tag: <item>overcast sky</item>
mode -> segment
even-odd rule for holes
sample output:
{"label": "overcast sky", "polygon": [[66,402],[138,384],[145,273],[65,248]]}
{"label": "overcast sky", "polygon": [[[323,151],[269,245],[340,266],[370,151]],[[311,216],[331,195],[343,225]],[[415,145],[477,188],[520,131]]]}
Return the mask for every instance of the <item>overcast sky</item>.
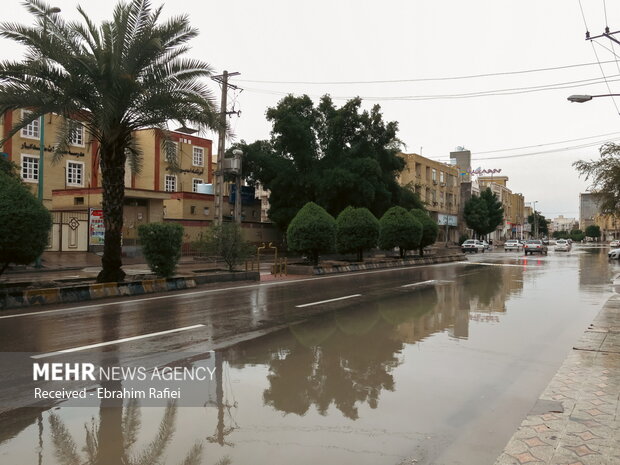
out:
{"label": "overcast sky", "polygon": [[[193,43],[192,56],[209,62],[216,70],[242,73],[230,81],[245,89],[240,94],[232,93],[229,103],[243,114],[230,120],[237,137],[248,142],[269,137],[270,126],[263,117],[267,108],[275,105],[286,93],[307,94],[316,99],[329,92],[339,105],[352,96],[362,96],[365,108],[380,103],[385,119],[398,121],[407,152],[416,152],[430,158],[448,160],[449,152],[461,145],[472,151],[474,168],[499,168],[509,179],[509,188],[524,195],[527,203],[536,200],[538,209],[549,218],[559,215],[578,217],[578,194],[588,187],[570,165],[576,160],[598,158],[598,147],[607,140],[620,141],[620,117],[614,103],[620,108],[620,98],[599,98],[584,104],[568,103],[567,95],[620,93],[620,66],[612,52],[620,53],[620,44],[613,47],[609,40],[586,41],[584,19],[592,35],[600,35],[608,23],[611,31],[620,30],[620,1],[582,0],[584,16],[578,0],[406,0],[398,1],[328,0],[299,1],[283,0],[247,0],[223,1],[177,0],[164,3],[164,16],[187,13],[202,33]],[[81,4],[96,21],[110,17],[114,3],[98,0],[55,0],[50,4],[62,8],[62,16],[76,18],[76,5]],[[18,0],[3,0],[3,21],[31,23],[31,19]],[[24,51],[4,38],[0,43],[0,58],[19,58]],[[461,96],[481,92],[508,95]],[[500,74],[494,76],[468,77],[483,74]],[[220,94],[214,82],[213,93]],[[532,91],[543,86],[549,89]]]}

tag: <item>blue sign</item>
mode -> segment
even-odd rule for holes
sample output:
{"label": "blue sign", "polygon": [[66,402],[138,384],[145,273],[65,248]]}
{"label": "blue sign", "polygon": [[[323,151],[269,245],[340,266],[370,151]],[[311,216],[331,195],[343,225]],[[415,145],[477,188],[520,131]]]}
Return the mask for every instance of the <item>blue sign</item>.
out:
{"label": "blue sign", "polygon": [[[242,205],[250,205],[256,202],[257,200],[255,197],[255,188],[247,186],[241,186],[241,201]],[[234,205],[236,197],[236,185],[231,183],[231,190],[229,198],[229,203]]]}

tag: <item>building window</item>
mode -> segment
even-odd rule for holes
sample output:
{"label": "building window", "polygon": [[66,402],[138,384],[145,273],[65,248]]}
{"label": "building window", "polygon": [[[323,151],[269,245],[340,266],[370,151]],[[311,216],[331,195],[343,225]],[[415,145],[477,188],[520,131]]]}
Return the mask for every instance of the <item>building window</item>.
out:
{"label": "building window", "polygon": [[444,183],[445,182],[444,173],[443,171],[440,171],[440,180],[439,178],[440,182],[440,183]]}
{"label": "building window", "polygon": [[204,207],[204,210],[203,211],[205,216],[208,216],[209,214],[209,207]]}
{"label": "building window", "polygon": [[192,192],[198,192],[198,185],[204,183],[203,179],[199,178],[192,178]]}
{"label": "building window", "polygon": [[434,169],[432,169],[432,181],[436,182],[437,180],[437,171]]}
{"label": "building window", "polygon": [[22,159],[21,172],[23,180],[29,182],[38,182],[39,174],[39,160],[38,156],[22,155]]}
{"label": "building window", "polygon": [[71,145],[76,146],[84,147],[84,133],[85,131],[84,126],[78,123],[78,125],[72,129],[70,137],[70,141],[69,141]]}
{"label": "building window", "polygon": [[75,197],[74,200],[74,205],[84,205],[84,197]]}
{"label": "building window", "polygon": [[204,149],[200,147],[193,147],[193,163],[192,161],[193,166],[204,166]]}
{"label": "building window", "polygon": [[84,163],[82,162],[67,161],[66,176],[66,181],[67,185],[72,186],[83,186],[83,181],[84,177],[83,175],[84,167]]}
{"label": "building window", "polygon": [[[26,138],[30,138],[39,139],[40,135],[40,120],[41,119],[37,118],[30,123],[21,130],[21,136]],[[27,117],[32,112],[22,111],[22,119]]]}
{"label": "building window", "polygon": [[192,215],[196,214],[196,206],[192,206],[194,205],[190,206],[190,212]]}
{"label": "building window", "polygon": [[174,175],[166,175],[165,178],[165,191],[168,192],[176,192],[177,188],[177,177]]}

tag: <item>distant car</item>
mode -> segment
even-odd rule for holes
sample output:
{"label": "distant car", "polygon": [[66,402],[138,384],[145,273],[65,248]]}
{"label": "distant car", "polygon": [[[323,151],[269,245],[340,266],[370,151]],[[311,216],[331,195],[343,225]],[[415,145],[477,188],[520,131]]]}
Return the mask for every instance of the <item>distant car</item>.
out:
{"label": "distant car", "polygon": [[517,240],[507,240],[504,245],[504,250],[506,251],[511,250],[515,250],[519,251],[522,247],[522,244]]}
{"label": "distant car", "polygon": [[491,249],[491,245],[487,241],[483,240],[481,241],[480,241],[483,245],[485,250],[489,250]]}
{"label": "distant car", "polygon": [[612,248],[616,248],[620,247],[620,240],[614,240],[610,242],[609,246]]}
{"label": "distant car", "polygon": [[485,248],[484,244],[481,241],[477,240],[470,239],[465,241],[464,241],[461,246],[462,251],[465,252],[471,252],[473,253],[484,252]]}
{"label": "distant car", "polygon": [[620,248],[616,248],[618,249],[613,249],[608,252],[608,258],[613,259],[620,259]]}
{"label": "distant car", "polygon": [[571,245],[568,241],[563,239],[560,239],[556,241],[556,242],[554,250],[557,251],[570,251],[571,247]]}
{"label": "distant car", "polygon": [[547,245],[541,240],[527,240],[524,245],[524,249],[525,255],[537,253],[543,254],[547,255],[548,251]]}

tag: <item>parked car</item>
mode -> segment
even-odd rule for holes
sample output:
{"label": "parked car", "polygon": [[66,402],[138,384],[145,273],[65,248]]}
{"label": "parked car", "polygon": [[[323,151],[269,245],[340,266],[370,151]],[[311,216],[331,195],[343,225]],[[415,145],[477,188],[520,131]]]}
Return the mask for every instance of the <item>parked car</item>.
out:
{"label": "parked car", "polygon": [[504,245],[504,250],[506,251],[511,250],[515,250],[519,251],[522,247],[522,244],[517,240],[507,240]]}
{"label": "parked car", "polygon": [[471,252],[473,253],[484,252],[485,248],[484,244],[481,241],[477,240],[470,239],[465,241],[464,241],[461,246],[462,251],[465,252]]}
{"label": "parked car", "polygon": [[613,259],[620,259],[620,248],[615,248],[617,249],[613,249],[608,252],[608,258]]}
{"label": "parked car", "polygon": [[525,255],[537,253],[543,254],[547,255],[548,251],[547,245],[541,240],[527,240],[524,245],[524,249]]}
{"label": "parked car", "polygon": [[615,240],[611,241],[609,245],[610,245],[611,248],[616,248],[620,247],[620,240]]}
{"label": "parked car", "polygon": [[567,240],[563,239],[560,239],[556,241],[556,242],[554,250],[557,251],[570,251],[571,249],[571,245]]}
{"label": "parked car", "polygon": [[483,241],[479,241],[483,244],[485,250],[490,250],[492,246],[491,245],[490,243],[484,240],[481,240]]}

